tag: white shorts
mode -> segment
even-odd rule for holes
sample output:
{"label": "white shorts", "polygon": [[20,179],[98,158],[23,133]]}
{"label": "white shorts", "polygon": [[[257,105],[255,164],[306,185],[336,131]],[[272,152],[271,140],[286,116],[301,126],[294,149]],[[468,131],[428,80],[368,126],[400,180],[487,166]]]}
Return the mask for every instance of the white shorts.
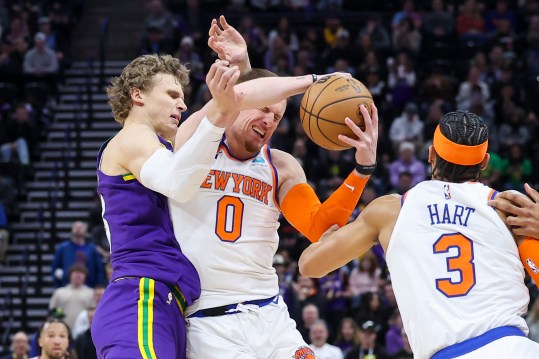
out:
{"label": "white shorts", "polygon": [[296,329],[296,323],[290,317],[286,305],[280,296],[278,301],[259,308],[255,305],[243,305],[243,312],[218,316],[187,319],[187,359],[251,359],[266,358],[271,359],[294,358],[302,358],[301,354],[307,346],[301,335]]}

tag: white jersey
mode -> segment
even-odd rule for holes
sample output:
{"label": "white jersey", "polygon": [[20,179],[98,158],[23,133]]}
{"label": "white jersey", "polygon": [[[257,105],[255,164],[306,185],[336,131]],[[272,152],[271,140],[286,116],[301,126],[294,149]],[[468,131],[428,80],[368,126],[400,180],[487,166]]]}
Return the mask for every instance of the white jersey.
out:
{"label": "white jersey", "polygon": [[269,148],[266,144],[255,157],[247,160],[238,160],[231,155],[226,145],[222,144],[218,150],[215,162],[210,172],[196,196],[185,204],[169,200],[174,232],[183,252],[196,268],[200,277],[202,288],[200,299],[188,308],[186,314],[189,315],[201,309],[210,308],[252,300],[269,298],[278,294],[278,278],[272,265],[273,257],[278,247],[279,207],[275,197],[278,189],[277,172],[272,163]]}
{"label": "white jersey", "polygon": [[503,326],[515,326],[527,334],[528,330],[525,320],[521,316],[526,313],[530,295],[524,283],[524,269],[520,260],[517,247],[509,231],[495,210],[486,203],[497,192],[479,183],[472,182],[458,184],[432,180],[420,183],[403,196],[403,204],[388,245],[386,257],[403,323],[413,351],[416,358],[429,358],[438,351],[448,346],[482,334],[491,329]]}

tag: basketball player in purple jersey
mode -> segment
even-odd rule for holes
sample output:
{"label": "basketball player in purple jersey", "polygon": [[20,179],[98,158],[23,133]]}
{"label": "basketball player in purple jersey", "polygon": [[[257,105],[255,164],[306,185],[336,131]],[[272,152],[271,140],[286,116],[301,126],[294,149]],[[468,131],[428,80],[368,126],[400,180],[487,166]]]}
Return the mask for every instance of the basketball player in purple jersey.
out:
{"label": "basketball player in purple jersey", "polygon": [[[228,62],[218,60],[210,68],[206,80],[213,98],[203,109],[193,115],[200,119],[198,126],[182,126],[195,132],[189,140],[173,155],[171,143],[167,142],[182,131],[177,129],[182,112],[186,110],[182,86],[188,82],[188,71],[179,61],[170,56],[144,55],[130,63],[107,90],[114,118],[124,126],[116,136],[104,144],[98,155],[98,191],[102,201],[104,222],[111,245],[112,279],[97,309],[92,325],[92,334],[99,358],[183,358],[185,354],[185,329],[182,310],[200,295],[199,278],[194,268],[182,253],[173,233],[166,197],[182,202],[189,200],[196,192],[208,174],[225,128],[241,109],[258,108],[303,91],[311,84],[311,77],[270,79],[234,86],[239,76],[238,66],[228,66]],[[274,90],[270,95],[266,90],[269,86]]]}
{"label": "basketball player in purple jersey", "polygon": [[92,334],[99,358],[183,358],[185,354],[185,329],[182,313],[184,308],[200,295],[199,279],[195,269],[182,253],[174,237],[165,195],[183,201],[195,192],[208,172],[217,146],[225,127],[234,116],[237,102],[234,86],[240,70],[221,61],[214,63],[205,79],[214,99],[189,146],[173,154],[171,144],[165,140],[174,138],[182,113],[186,110],[183,88],[188,82],[188,70],[178,60],[166,55],[145,55],[133,60],[107,90],[115,120],[121,123],[123,128],[101,148],[98,157],[98,191],[102,201],[104,222],[111,245],[112,279],[97,309],[92,325]]}

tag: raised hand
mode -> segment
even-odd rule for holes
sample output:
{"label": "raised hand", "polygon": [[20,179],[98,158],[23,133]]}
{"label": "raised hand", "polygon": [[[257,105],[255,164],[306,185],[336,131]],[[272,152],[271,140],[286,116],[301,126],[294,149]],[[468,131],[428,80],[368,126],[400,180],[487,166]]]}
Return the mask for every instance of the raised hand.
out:
{"label": "raised hand", "polygon": [[229,66],[228,61],[216,60],[210,68],[206,77],[206,82],[212,95],[212,102],[207,113],[208,117],[213,124],[220,127],[224,127],[230,123],[236,116],[238,112],[239,102],[238,96],[235,91],[234,87],[240,75],[240,71],[238,66]]}
{"label": "raised hand", "polygon": [[217,53],[219,59],[228,61],[232,65],[237,65],[242,73],[251,69],[247,49],[247,45],[243,37],[235,28],[228,24],[224,16],[220,15],[219,20],[213,19],[209,31],[208,46]]}
{"label": "raised hand", "polygon": [[539,193],[526,183],[525,188],[528,197],[516,191],[506,191],[502,192],[497,196],[508,201],[494,199],[488,203],[501,211],[508,213],[506,221],[512,228],[513,233],[516,235],[533,237],[539,239]]}
{"label": "raised hand", "polygon": [[349,118],[345,118],[345,122],[358,138],[354,139],[344,135],[339,135],[338,139],[345,143],[356,148],[355,159],[359,165],[368,166],[376,163],[376,154],[378,135],[378,112],[374,102],[371,106],[372,114],[372,118],[367,109],[364,105],[360,105],[360,110],[364,119],[365,125],[365,130],[363,131]]}

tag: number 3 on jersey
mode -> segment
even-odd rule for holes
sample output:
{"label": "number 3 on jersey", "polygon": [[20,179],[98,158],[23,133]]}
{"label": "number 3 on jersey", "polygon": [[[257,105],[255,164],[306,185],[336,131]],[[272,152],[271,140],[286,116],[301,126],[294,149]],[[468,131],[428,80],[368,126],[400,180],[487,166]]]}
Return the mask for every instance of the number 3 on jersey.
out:
{"label": "number 3 on jersey", "polygon": [[223,241],[228,242],[235,242],[241,235],[243,217],[244,209],[244,205],[240,198],[232,196],[222,196],[217,203],[217,208],[215,232],[218,237]]}
{"label": "number 3 on jersey", "polygon": [[460,275],[460,281],[452,281],[451,278],[442,278],[436,279],[436,288],[447,297],[458,297],[467,295],[474,286],[476,282],[475,273],[475,265],[473,262],[474,256],[473,245],[473,241],[459,233],[453,233],[440,236],[433,246],[433,254],[447,253],[452,248],[456,248],[458,252],[456,256],[446,258],[447,272],[458,272]]}

